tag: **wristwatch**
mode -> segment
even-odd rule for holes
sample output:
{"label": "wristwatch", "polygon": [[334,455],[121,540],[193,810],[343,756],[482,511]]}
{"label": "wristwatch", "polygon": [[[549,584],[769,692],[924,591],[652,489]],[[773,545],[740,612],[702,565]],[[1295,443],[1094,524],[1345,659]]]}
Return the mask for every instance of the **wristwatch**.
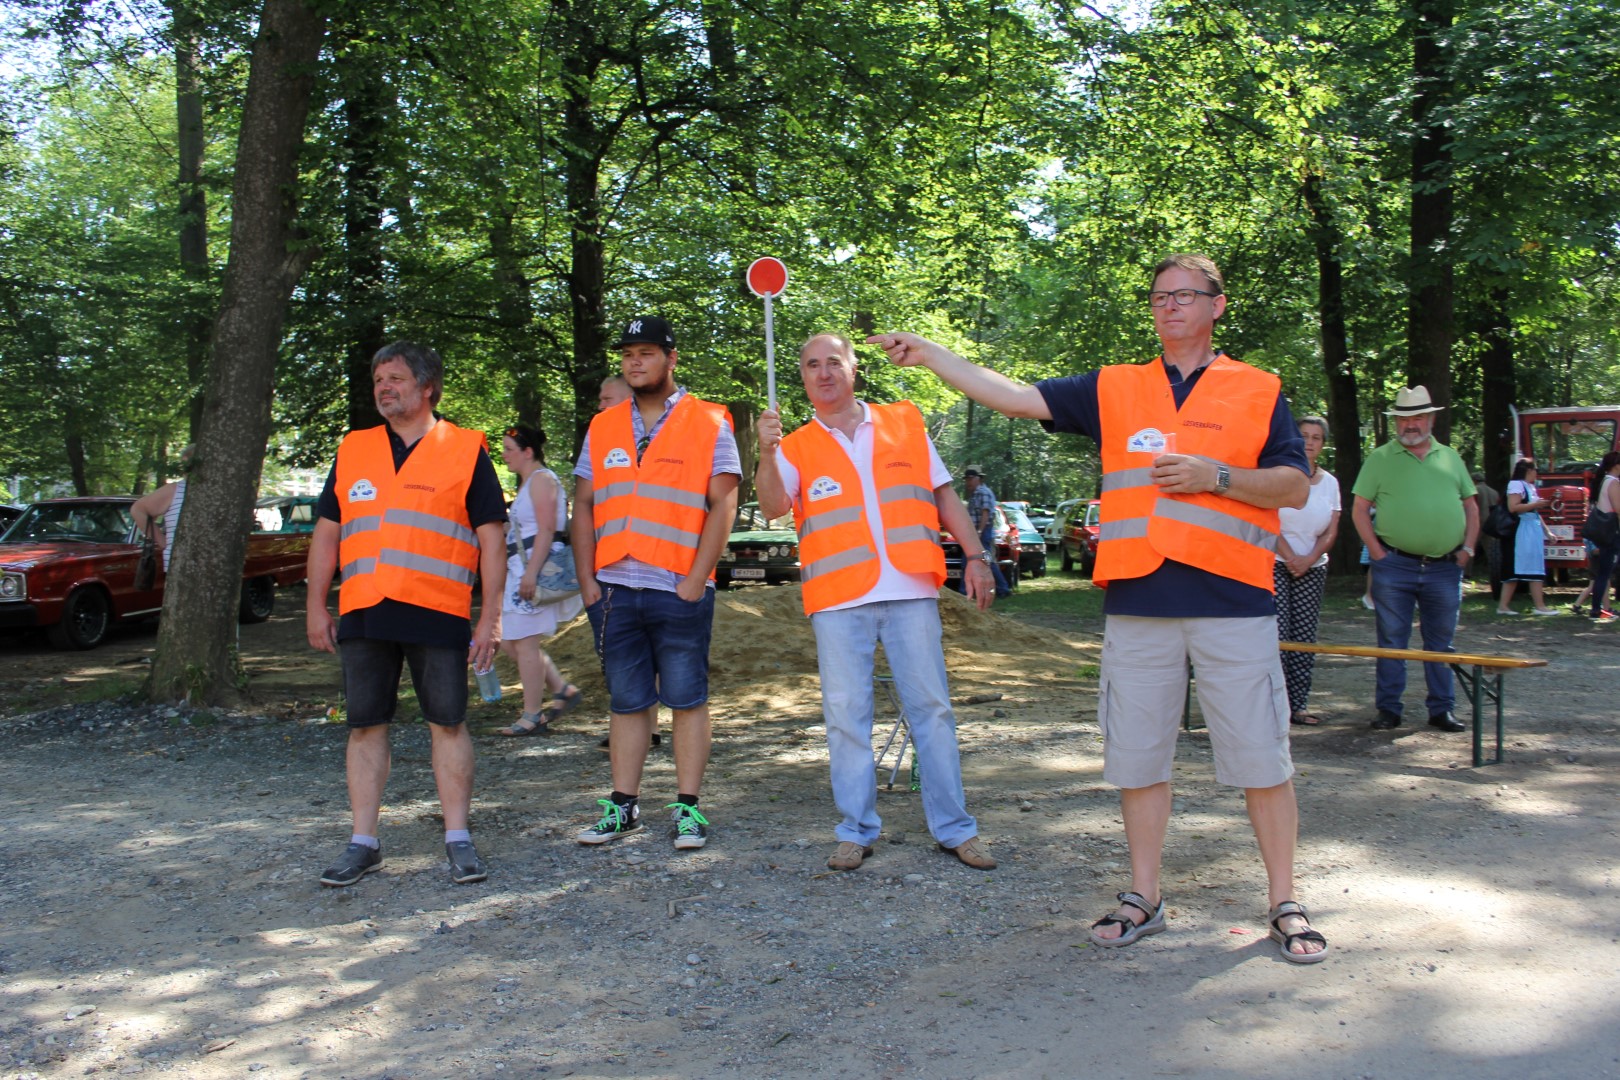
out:
{"label": "wristwatch", "polygon": [[1229,466],[1223,463],[1216,463],[1216,479],[1214,489],[1214,493],[1221,495],[1227,494],[1231,484],[1231,474]]}
{"label": "wristwatch", "polygon": [[1460,549],[1465,552],[1468,556],[1473,557],[1475,554],[1475,549],[1466,545],[1461,545]]}
{"label": "wristwatch", "polygon": [[972,560],[980,561],[987,566],[991,565],[992,559],[989,550],[983,550],[975,556],[968,557]]}

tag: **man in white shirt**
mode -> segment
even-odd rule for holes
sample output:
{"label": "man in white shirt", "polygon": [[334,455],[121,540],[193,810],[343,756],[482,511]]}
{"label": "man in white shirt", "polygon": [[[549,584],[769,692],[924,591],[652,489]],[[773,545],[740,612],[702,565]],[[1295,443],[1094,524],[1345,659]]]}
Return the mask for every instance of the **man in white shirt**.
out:
{"label": "man in white shirt", "polygon": [[991,605],[994,587],[988,557],[913,404],[869,405],[855,398],[856,363],[849,340],[825,333],[809,339],[800,351],[800,373],[816,417],[784,440],[779,412],[767,409],[759,418],[760,461],[755,480],[762,513],[775,518],[792,507],[799,532],[805,605],[816,634],[833,794],[843,819],[835,831],[840,844],[826,865],[835,870],[854,870],[868,857],[881,830],[871,740],[874,709],[874,655],[881,641],[910,727],[922,778],[921,793],[927,825],[941,848],[972,868],[991,871],[996,865],[967,811],[943,654],[937,591],[945,576],[938,531],[942,522],[964,547],[964,592],[983,610]]}

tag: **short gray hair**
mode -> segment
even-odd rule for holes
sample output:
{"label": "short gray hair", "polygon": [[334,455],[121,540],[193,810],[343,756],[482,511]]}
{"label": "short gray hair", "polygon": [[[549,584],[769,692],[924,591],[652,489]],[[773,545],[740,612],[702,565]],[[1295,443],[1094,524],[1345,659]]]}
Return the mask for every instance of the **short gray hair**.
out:
{"label": "short gray hair", "polygon": [[1320,428],[1325,442],[1331,437],[1330,428],[1326,419],[1318,415],[1308,415],[1298,419],[1296,425],[1298,428],[1308,424],[1314,425]]}
{"label": "short gray hair", "polygon": [[430,405],[437,406],[442,396],[444,372],[443,361],[437,352],[430,347],[403,340],[386,345],[372,357],[371,370],[374,375],[378,367],[392,360],[399,360],[408,366],[420,387],[426,390]]}

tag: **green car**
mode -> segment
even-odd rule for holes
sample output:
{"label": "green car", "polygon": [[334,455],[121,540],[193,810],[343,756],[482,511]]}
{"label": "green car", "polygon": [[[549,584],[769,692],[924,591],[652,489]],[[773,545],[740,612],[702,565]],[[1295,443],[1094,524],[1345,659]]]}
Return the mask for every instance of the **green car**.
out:
{"label": "green car", "polygon": [[800,580],[798,537],[791,514],[770,520],[762,514],[757,503],[747,503],[739,507],[733,529],[715,571],[717,588],[727,588],[736,583],[794,583]]}

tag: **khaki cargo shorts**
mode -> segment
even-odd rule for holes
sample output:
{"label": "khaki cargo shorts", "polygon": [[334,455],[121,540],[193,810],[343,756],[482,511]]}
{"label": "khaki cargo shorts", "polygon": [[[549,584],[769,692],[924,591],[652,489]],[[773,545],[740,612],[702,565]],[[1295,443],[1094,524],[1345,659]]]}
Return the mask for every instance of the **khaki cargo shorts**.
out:
{"label": "khaki cargo shorts", "polygon": [[1247,618],[1153,618],[1109,615],[1106,620],[1099,692],[1098,720],[1105,739],[1105,780],[1121,788],[1145,787],[1170,780],[1186,694],[1189,660],[1193,668],[1199,705],[1205,718],[1214,755],[1217,781],[1229,786],[1264,788],[1280,785],[1294,775],[1289,746],[1289,709],[1274,616]]}

